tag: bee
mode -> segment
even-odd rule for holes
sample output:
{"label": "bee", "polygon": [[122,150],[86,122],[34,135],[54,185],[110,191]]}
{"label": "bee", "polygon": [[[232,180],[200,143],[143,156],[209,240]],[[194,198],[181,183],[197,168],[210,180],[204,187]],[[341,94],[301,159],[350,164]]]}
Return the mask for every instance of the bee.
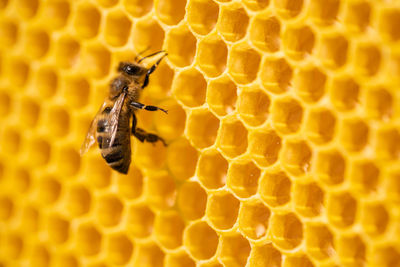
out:
{"label": "bee", "polygon": [[[110,82],[109,94],[91,123],[87,134],[80,151],[81,156],[97,141],[103,158],[111,168],[123,174],[127,174],[131,161],[131,157],[130,134],[134,136],[140,141],[153,143],[159,141],[166,145],[164,139],[152,133],[148,133],[144,130],[136,127],[137,122],[135,114],[136,110],[143,109],[149,111],[161,111],[167,113],[167,110],[154,106],[142,104],[138,101],[142,90],[148,85],[150,76],[156,69],[162,60],[168,54],[164,51],[159,51],[137,60],[141,53],[137,55],[133,62],[120,62],[117,70],[119,75]],[[165,53],[149,68],[144,67],[141,63],[144,59],[154,56],[161,53]]]}

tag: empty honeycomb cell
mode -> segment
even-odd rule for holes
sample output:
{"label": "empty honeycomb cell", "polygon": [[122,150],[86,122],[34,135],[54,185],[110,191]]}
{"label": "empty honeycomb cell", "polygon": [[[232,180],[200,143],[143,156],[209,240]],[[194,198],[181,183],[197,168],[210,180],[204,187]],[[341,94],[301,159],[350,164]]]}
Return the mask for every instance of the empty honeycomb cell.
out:
{"label": "empty honeycomb cell", "polygon": [[12,200],[7,196],[0,196],[0,219],[4,221],[9,219],[12,215],[14,210],[14,204]]}
{"label": "empty honeycomb cell", "polygon": [[58,172],[59,174],[67,177],[75,175],[79,170],[81,164],[80,160],[81,160],[79,153],[75,149],[67,147],[64,147],[59,149],[57,153],[57,162],[58,162],[57,166]]}
{"label": "empty honeycomb cell", "polygon": [[48,67],[42,67],[36,72],[35,79],[35,87],[41,96],[45,98],[53,96],[56,92],[59,81],[57,73],[52,69]]}
{"label": "empty honeycomb cell", "polygon": [[11,186],[12,186],[12,190],[16,193],[24,193],[29,190],[29,189],[31,185],[31,176],[29,172],[25,169],[21,167],[17,167],[13,172],[13,174],[14,178],[13,178]]}
{"label": "empty honeycomb cell", "polygon": [[282,18],[286,19],[290,19],[295,17],[301,13],[303,6],[303,0],[274,0],[274,4],[277,12]]}
{"label": "empty honeycomb cell", "polygon": [[120,265],[125,264],[129,261],[132,256],[134,248],[132,242],[125,234],[121,233],[117,233],[107,236],[107,260],[113,265]]}
{"label": "empty honeycomb cell", "polygon": [[74,108],[77,108],[85,106],[88,102],[89,101],[90,85],[88,81],[84,78],[79,76],[70,76],[64,79],[63,92],[64,90],[64,96],[67,101],[68,105],[69,105]]}
{"label": "empty honeycomb cell", "polygon": [[337,245],[337,251],[340,258],[340,262],[344,265],[349,266],[364,266],[366,259],[366,246],[363,241],[359,236],[355,235],[343,235],[338,238],[336,243]]}
{"label": "empty honeycomb cell", "polygon": [[94,6],[90,4],[82,4],[77,7],[74,22],[74,28],[76,33],[78,37],[85,39],[89,39],[95,37],[98,33],[101,19],[101,15],[98,9]]}
{"label": "empty honeycomb cell", "polygon": [[75,256],[69,253],[62,253],[64,254],[59,254],[54,257],[53,256],[51,260],[51,264],[52,266],[69,267],[78,267],[79,265],[79,263]]}
{"label": "empty honeycomb cell", "polygon": [[39,7],[39,3],[38,0],[18,0],[16,4],[17,11],[20,16],[24,18],[29,19],[35,16]]}
{"label": "empty honeycomb cell", "polygon": [[345,13],[344,22],[346,25],[348,29],[355,31],[365,31],[368,26],[369,26],[371,17],[371,7],[369,3],[365,1],[359,1],[361,2],[347,3],[346,4],[345,9]]}
{"label": "empty honeycomb cell", "polygon": [[123,3],[124,9],[131,15],[135,17],[140,17],[150,12],[153,7],[153,0],[144,0],[146,1],[140,0],[124,0]]}
{"label": "empty honeycomb cell", "polygon": [[131,236],[139,238],[144,238],[148,236],[152,233],[153,229],[153,225],[155,216],[151,209],[147,206],[143,204],[135,204],[127,208],[126,230]]}
{"label": "empty honeycomb cell", "polygon": [[283,98],[278,98],[273,102],[271,107],[272,119],[273,124],[275,129],[280,133],[285,134],[289,134],[297,132],[300,129],[302,120],[303,113],[303,109],[300,103],[296,100],[292,98],[285,97]]}
{"label": "empty honeycomb cell", "polygon": [[72,38],[67,36],[64,36],[59,39],[56,44],[55,56],[57,65],[63,68],[69,68],[75,65],[77,62],[79,58],[80,46],[79,42]]}
{"label": "empty honeycomb cell", "polygon": [[30,67],[25,61],[15,58],[11,59],[8,64],[9,68],[5,69],[5,74],[7,78],[8,76],[9,83],[19,90],[23,89],[22,88],[26,83],[29,77],[30,69]]}
{"label": "empty honeycomb cell", "polygon": [[205,190],[196,182],[186,182],[180,186],[177,197],[177,204],[181,214],[185,219],[190,220],[195,220],[200,218],[204,216],[206,207],[207,199],[207,194]]}
{"label": "empty honeycomb cell", "polygon": [[88,189],[81,185],[76,185],[74,186],[68,190],[67,195],[67,200],[65,201],[66,205],[67,212],[73,217],[76,217],[81,216],[89,212],[91,204],[91,195]]}
{"label": "empty honeycomb cell", "polygon": [[216,77],[222,74],[226,68],[227,56],[228,53],[226,45],[216,34],[212,36],[208,36],[200,41],[198,45],[197,54],[197,61],[202,71],[204,71],[207,76],[212,77]]}
{"label": "empty honeycomb cell", "polygon": [[242,235],[237,234],[235,235],[230,235],[222,236],[221,241],[221,249],[219,259],[225,266],[245,266],[250,253],[251,248],[248,240],[246,240]]}
{"label": "empty honeycomb cell", "polygon": [[275,248],[272,244],[265,244],[261,245],[256,245],[252,247],[248,261],[248,267],[265,266],[277,267],[281,266],[282,258],[282,256],[279,250]]}
{"label": "empty honeycomb cell", "polygon": [[106,17],[104,35],[106,41],[109,45],[118,47],[125,45],[128,39],[131,28],[131,21],[126,17],[124,13],[120,12],[112,12]]}
{"label": "empty honeycomb cell", "polygon": [[376,247],[370,252],[371,254],[371,266],[382,266],[386,267],[397,266],[400,261],[400,254],[398,248],[393,246],[387,245],[382,245],[378,247]]}
{"label": "empty honeycomb cell", "polygon": [[34,138],[28,142],[28,151],[27,158],[29,158],[29,163],[34,166],[39,166],[46,165],[48,162],[50,158],[51,154],[51,147],[49,143],[42,138]]}
{"label": "empty honeycomb cell", "polygon": [[290,201],[291,182],[287,175],[283,172],[268,172],[267,170],[261,178],[259,188],[259,192],[262,199],[266,203],[270,206],[274,207],[286,204]]}
{"label": "empty honeycomb cell", "polygon": [[356,215],[357,209],[357,201],[347,192],[339,192],[335,193],[332,193],[328,195],[327,202],[327,206],[328,218],[332,224],[338,227],[349,227],[354,223]]}
{"label": "empty honeycomb cell", "polygon": [[[157,21],[146,18],[138,21],[133,28],[133,42],[137,51],[142,51],[150,47],[150,49],[146,51],[149,53],[152,51],[157,51],[161,50],[164,40],[164,32],[160,25],[159,25]],[[126,38],[128,38],[130,34],[126,34]],[[110,29],[113,30],[113,28]]]}
{"label": "empty honeycomb cell", "polygon": [[222,191],[217,193],[211,194],[208,197],[206,213],[208,219],[211,223],[213,227],[219,230],[226,230],[232,228],[236,222],[238,215],[240,201],[227,191]]}
{"label": "empty honeycomb cell", "polygon": [[29,261],[30,266],[41,266],[45,267],[49,266],[51,259],[51,255],[48,248],[44,247],[46,246],[42,244],[37,244],[39,245],[36,245],[32,248],[31,253],[29,260]]}
{"label": "empty honeycomb cell", "polygon": [[143,243],[137,246],[135,249],[137,251],[134,256],[132,266],[154,267],[162,267],[165,255],[163,251],[155,244],[155,243],[152,242],[148,243]]}
{"label": "empty honeycomb cell", "polygon": [[389,213],[384,205],[380,203],[366,203],[361,206],[361,212],[360,210],[361,218],[361,224],[363,228],[364,232],[371,236],[375,236],[380,235],[384,233],[386,229],[390,219]]}
{"label": "empty honeycomb cell", "polygon": [[214,144],[216,139],[219,126],[220,122],[217,117],[214,116],[211,112],[206,109],[198,109],[192,110],[189,115],[187,127],[186,132],[187,130],[187,135],[190,142],[197,148],[205,148],[210,146]]}
{"label": "empty honeycomb cell", "polygon": [[290,27],[286,28],[282,38],[283,45],[285,53],[290,57],[295,60],[300,60],[304,59],[307,55],[311,55],[313,51],[315,43],[315,36],[313,30],[308,26],[299,26],[295,25]]}
{"label": "empty honeycomb cell", "polygon": [[201,154],[198,163],[197,171],[197,175],[200,181],[206,188],[211,189],[216,189],[224,186],[226,182],[228,167],[228,163],[224,157],[216,150],[207,150]]}
{"label": "empty honeycomb cell", "polygon": [[373,88],[366,90],[365,103],[366,115],[372,118],[377,119],[384,120],[390,118],[392,114],[393,110],[393,101],[392,96],[387,89],[378,87],[379,88]]}
{"label": "empty honeycomb cell", "polygon": [[2,135],[2,148],[7,152],[10,154],[15,154],[19,152],[21,141],[21,137],[19,133],[20,132],[15,129],[11,128],[6,128],[8,129],[5,129]]}
{"label": "empty honeycomb cell", "polygon": [[372,76],[376,74],[379,70],[381,62],[381,53],[379,49],[376,45],[372,44],[364,43],[359,43],[356,48],[354,59],[354,64],[355,72],[363,76]]}
{"label": "empty honeycomb cell", "polygon": [[359,90],[359,86],[352,78],[348,77],[336,77],[332,82],[330,89],[330,98],[332,103],[337,109],[342,110],[349,110],[354,108],[358,104]]}
{"label": "empty honeycomb cell", "polygon": [[19,32],[18,25],[12,21],[8,20],[4,20],[0,21],[0,36],[1,46],[5,48],[8,47],[15,45],[17,41]]}
{"label": "empty honeycomb cell", "polygon": [[250,83],[255,80],[257,75],[261,58],[259,54],[247,44],[243,43],[240,43],[232,46],[228,59],[228,72],[231,76],[234,81],[239,84],[246,84]]}
{"label": "empty honeycomb cell", "polygon": [[276,246],[282,249],[293,249],[300,245],[302,241],[303,237],[303,227],[302,222],[298,219],[296,215],[292,213],[287,213],[283,214],[274,214],[271,219],[270,226],[273,241]]}
{"label": "empty honeycomb cell", "polygon": [[279,21],[276,17],[270,16],[259,16],[254,18],[254,19],[250,25],[249,31],[250,35],[250,41],[258,48],[270,52],[275,52],[279,50],[281,41],[280,38],[280,34],[281,26]]}
{"label": "empty honeycomb cell", "polygon": [[5,116],[10,112],[13,100],[9,94],[5,92],[1,91],[0,92],[0,114],[1,116]]}
{"label": "empty honeycomb cell", "polygon": [[231,3],[233,4],[221,5],[221,9],[219,15],[217,23],[217,30],[226,41],[233,42],[237,41],[243,38],[247,31],[247,27],[249,22],[249,18],[246,12],[243,8],[241,3],[236,2]]}
{"label": "empty honeycomb cell", "polygon": [[96,229],[96,227],[90,224],[83,224],[78,227],[76,236],[77,238],[76,243],[77,251],[85,256],[91,256],[95,255],[99,253],[101,249],[102,236],[100,232]]}
{"label": "empty honeycomb cell", "polygon": [[315,102],[319,100],[323,96],[325,89],[326,78],[327,80],[326,74],[319,69],[313,66],[309,66],[299,70],[295,72],[293,84],[295,89],[298,96],[306,102]]}
{"label": "empty honeycomb cell", "polygon": [[236,101],[237,97],[237,88],[235,84],[227,77],[226,76],[210,81],[210,82],[207,88],[206,100],[210,109],[220,116],[223,116],[232,112],[235,110]]}
{"label": "empty honeycomb cell", "polygon": [[239,95],[238,103],[238,107],[237,109],[239,117],[247,124],[251,126],[258,126],[265,122],[269,114],[270,100],[269,96],[263,92],[260,88],[256,86],[257,87],[243,87]]}
{"label": "empty honeycomb cell", "polygon": [[396,9],[384,8],[386,9],[382,9],[380,14],[379,21],[379,30],[381,34],[386,40],[391,41],[398,41],[400,38],[400,32],[398,27],[400,24],[400,10]]}
{"label": "empty honeycomb cell", "polygon": [[240,121],[233,117],[227,117],[222,123],[221,128],[218,135],[217,145],[219,149],[221,149],[222,153],[228,157],[233,158],[238,156],[246,152],[248,143],[247,138],[248,134],[247,130],[244,126]]}
{"label": "empty honeycomb cell", "polygon": [[206,96],[206,89],[207,85],[206,81],[201,73],[194,69],[188,69],[179,73],[175,79],[172,86],[172,91],[174,96],[176,96],[177,100],[184,104],[185,106],[192,107],[200,106],[204,104]]}
{"label": "empty honeycomb cell", "polygon": [[196,149],[192,147],[187,139],[180,139],[168,145],[167,160],[167,164],[169,169],[174,176],[179,179],[187,179],[193,176],[194,174],[198,158],[198,153]]}
{"label": "empty honeycomb cell", "polygon": [[352,163],[350,170],[350,176],[349,174],[351,189],[355,192],[363,193],[365,194],[377,191],[380,173],[379,167],[372,161],[366,160],[359,160]]}
{"label": "empty honeycomb cell", "polygon": [[[126,198],[131,199],[137,198],[142,195],[143,187],[143,176],[139,169],[135,166],[131,166],[130,171],[128,175],[122,175],[118,177],[118,194]],[[104,165],[106,164],[103,162],[104,169],[102,172],[102,174],[104,170],[107,176],[111,175],[111,171],[109,167]],[[106,167],[108,171],[105,171],[105,166]]]}
{"label": "empty honeycomb cell", "polygon": [[334,256],[336,252],[333,241],[333,236],[331,232],[325,225],[319,224],[311,224],[311,223],[305,226],[305,239],[307,254],[316,260],[321,261],[330,257]]}
{"label": "empty honeycomb cell", "polygon": [[54,214],[48,217],[46,222],[47,228],[46,226],[48,238],[52,243],[58,244],[61,244],[67,241],[69,237],[70,226],[69,221],[66,220],[58,215]]}
{"label": "empty honeycomb cell", "polygon": [[311,111],[307,114],[306,125],[306,132],[308,139],[317,144],[322,144],[331,141],[334,135],[335,131],[336,118],[335,117],[330,110],[326,109],[316,109]]}
{"label": "empty honeycomb cell", "polygon": [[182,245],[182,241],[183,231],[185,227],[185,223],[179,214],[175,210],[170,212],[164,212],[157,214],[154,224],[154,230],[155,236],[158,242],[165,248],[170,249],[174,249]]}
{"label": "empty honeycomb cell", "polygon": [[247,202],[242,202],[239,213],[239,228],[242,233],[248,238],[253,239],[259,239],[266,235],[268,228],[269,220],[271,213],[269,209],[263,203],[259,201],[249,201]]}
{"label": "empty honeycomb cell", "polygon": [[166,255],[164,265],[166,267],[195,267],[196,265],[194,261],[184,252],[180,252],[178,253],[170,253]]}
{"label": "empty honeycomb cell", "polygon": [[258,188],[258,182],[261,172],[259,168],[251,161],[243,160],[237,160],[239,161],[232,162],[229,167],[227,179],[227,185],[238,197],[242,198],[246,198],[250,197],[256,193]]}
{"label": "empty honeycomb cell", "polygon": [[261,67],[261,71],[260,76],[263,87],[269,91],[276,93],[282,93],[286,91],[291,84],[292,74],[293,72],[291,67],[284,58],[267,58]]}
{"label": "empty honeycomb cell", "polygon": [[107,75],[110,69],[111,56],[109,50],[101,45],[94,44],[84,47],[81,58],[81,65],[83,66],[84,70],[88,77],[101,78]]}
{"label": "empty honeycomb cell", "polygon": [[[197,41],[194,36],[186,26],[181,26],[176,28],[172,28],[167,34],[165,42],[166,47],[165,48],[168,53],[168,58],[172,63],[178,67],[184,67],[192,64],[196,53],[196,45]],[[168,0],[160,0],[163,1],[170,1]]]}
{"label": "empty honeycomb cell", "polygon": [[50,45],[50,39],[48,34],[44,31],[36,29],[30,29],[24,34],[25,38],[25,53],[31,58],[35,59],[39,59],[45,56],[49,49]]}
{"label": "empty honeycomb cell", "polygon": [[176,192],[175,183],[172,177],[164,173],[159,173],[161,174],[154,175],[148,178],[144,191],[147,203],[153,207],[160,209],[163,209],[171,207],[175,204],[176,196]]}
{"label": "empty honeycomb cell", "polygon": [[59,29],[65,26],[66,25],[71,11],[69,2],[60,0],[52,0],[44,3],[41,7],[41,16],[45,19],[43,23],[43,26],[47,27],[52,30]]}
{"label": "empty honeycomb cell", "polygon": [[400,175],[398,170],[394,171],[391,171],[385,179],[387,182],[386,181],[385,191],[388,198],[389,199],[393,201],[399,202],[400,200]]}
{"label": "empty honeycomb cell", "polygon": [[70,119],[68,111],[66,111],[63,107],[59,106],[54,106],[49,108],[49,109],[46,113],[47,117],[46,120],[46,124],[48,127],[50,133],[54,136],[61,137],[66,135],[69,133],[70,123]]}
{"label": "empty honeycomb cell", "polygon": [[387,128],[381,128],[377,130],[376,135],[375,153],[377,158],[388,160],[391,159],[395,159],[399,154],[400,147],[399,146],[400,134],[397,129]]}
{"label": "empty honeycomb cell", "polygon": [[311,168],[311,163],[312,151],[308,144],[304,141],[300,140],[288,140],[283,144],[281,155],[281,163],[285,169],[289,172],[294,175],[301,175],[308,172]]}
{"label": "empty honeycomb cell", "polygon": [[296,183],[293,187],[293,197],[296,211],[301,215],[305,217],[309,217],[318,216],[322,212],[324,203],[324,191],[315,183],[301,184],[303,183]]}
{"label": "empty honeycomb cell", "polygon": [[40,203],[45,204],[51,204],[58,200],[59,197],[62,189],[62,187],[59,181],[53,177],[51,176],[45,176],[40,178],[38,182],[37,193],[37,198]]}
{"label": "empty honeycomb cell", "polygon": [[338,128],[340,129],[339,138],[343,147],[349,151],[356,152],[362,150],[367,144],[368,140],[369,130],[368,126],[365,122],[358,118],[352,118],[350,119],[346,119],[342,121],[342,125]]}
{"label": "empty honeycomb cell", "polygon": [[187,14],[187,19],[189,27],[195,32],[199,34],[204,35],[208,34],[214,27],[217,22],[219,12],[219,8],[218,4],[210,0],[191,0],[188,5]]}
{"label": "empty honeycomb cell", "polygon": [[[184,235],[184,240],[183,238],[184,245],[188,250],[190,254],[194,259],[199,260],[204,260],[209,259],[216,253],[217,247],[219,242],[217,233],[205,222],[201,221],[198,221],[185,228]],[[203,244],[207,244],[206,246]]]}
{"label": "empty honeycomb cell", "polygon": [[267,130],[263,131],[258,131],[250,132],[249,137],[249,150],[254,161],[262,166],[268,166],[275,163],[277,161],[279,152],[281,148],[281,138],[272,130]]}
{"label": "empty honeycomb cell", "polygon": [[305,255],[301,255],[301,254],[299,255],[289,256],[285,258],[284,264],[281,266],[286,267],[299,267],[297,266],[306,267],[314,267],[314,265],[310,259]]}
{"label": "empty honeycomb cell", "polygon": [[3,239],[2,246],[0,246],[1,249],[2,247],[2,254],[8,258],[9,259],[15,260],[19,258],[23,252],[24,248],[24,244],[23,240],[18,234],[14,233],[6,233],[2,239]]}
{"label": "empty honeycomb cell", "polygon": [[39,212],[36,208],[30,206],[26,206],[22,211],[21,217],[20,220],[20,229],[25,233],[32,233],[38,231],[40,224],[40,220],[41,220]]}
{"label": "empty honeycomb cell", "polygon": [[[349,47],[348,41],[343,35],[337,34],[330,35],[325,35],[321,36],[320,44],[319,57],[322,63],[325,67],[334,69],[342,67],[346,63],[347,59],[348,45]],[[314,0],[319,1],[321,0]],[[332,0],[335,1],[337,0]]]}
{"label": "empty honeycomb cell", "polygon": [[159,0],[154,2],[155,8],[155,12],[158,18],[164,23],[168,25],[175,25],[177,24],[184,18],[185,14],[186,0],[180,0],[176,1],[168,0]]}
{"label": "empty honeycomb cell", "polygon": [[123,208],[124,208],[122,202],[116,196],[112,195],[107,195],[102,197],[101,197],[95,202],[97,202],[97,206],[96,213],[97,221],[102,225],[107,227],[116,226],[120,221],[122,216]]}
{"label": "empty honeycomb cell", "polygon": [[310,16],[317,24],[324,25],[332,24],[336,19],[336,17],[338,13],[340,5],[340,0],[330,0],[326,1],[316,0],[312,0],[309,5]]}
{"label": "empty honeycomb cell", "polygon": [[25,125],[29,127],[35,127],[39,118],[40,112],[40,107],[38,103],[33,99],[27,98],[23,98],[20,104],[20,121]]}
{"label": "empty honeycomb cell", "polygon": [[345,171],[346,167],[346,163],[345,159],[342,154],[335,150],[321,150],[317,152],[316,158],[315,171],[319,180],[329,185],[334,185],[342,183],[344,179]]}
{"label": "empty honeycomb cell", "polygon": [[102,158],[97,155],[93,157],[88,157],[86,165],[87,166],[85,170],[85,180],[91,185],[97,188],[103,188],[109,186],[111,178],[111,170],[110,168]]}

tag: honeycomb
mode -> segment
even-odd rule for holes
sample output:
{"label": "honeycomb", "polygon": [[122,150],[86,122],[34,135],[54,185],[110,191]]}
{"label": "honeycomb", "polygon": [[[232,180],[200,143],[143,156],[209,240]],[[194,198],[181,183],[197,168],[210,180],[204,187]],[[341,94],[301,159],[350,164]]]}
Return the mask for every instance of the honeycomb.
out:
{"label": "honeycomb", "polygon": [[[346,0],[0,0],[0,266],[166,266],[170,267],[263,266],[302,267],[321,266],[400,266],[400,61],[400,6],[398,1]],[[164,138],[170,145],[140,143],[132,137],[132,164],[127,177],[112,171],[105,163],[96,146],[81,158],[78,152],[90,122],[107,94],[109,81],[116,75],[116,65],[123,60],[130,60],[148,46],[148,53],[164,49],[170,53],[150,78],[150,85],[144,90],[141,102],[167,108],[170,113],[139,111],[139,126]],[[149,67],[154,61],[150,59],[144,62]]]}

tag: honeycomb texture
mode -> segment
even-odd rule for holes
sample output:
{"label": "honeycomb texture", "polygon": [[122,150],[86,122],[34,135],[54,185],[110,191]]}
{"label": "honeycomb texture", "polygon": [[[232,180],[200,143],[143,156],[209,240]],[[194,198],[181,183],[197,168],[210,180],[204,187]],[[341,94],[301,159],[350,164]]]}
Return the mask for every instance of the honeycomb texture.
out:
{"label": "honeycomb texture", "polygon": [[[263,266],[285,267],[338,266],[400,266],[400,80],[400,6],[398,1],[349,0],[50,0],[0,0],[0,266],[166,266],[170,267]],[[107,93],[109,81],[115,76],[118,62],[130,59],[150,45],[149,53],[165,48],[169,54],[151,77],[150,84],[143,93],[141,102],[160,106],[169,110],[169,114],[142,111],[138,113],[139,126],[166,138],[168,146],[145,144],[133,140],[133,163],[127,176],[117,174],[106,165],[96,146],[81,158],[78,152],[90,122]]]}

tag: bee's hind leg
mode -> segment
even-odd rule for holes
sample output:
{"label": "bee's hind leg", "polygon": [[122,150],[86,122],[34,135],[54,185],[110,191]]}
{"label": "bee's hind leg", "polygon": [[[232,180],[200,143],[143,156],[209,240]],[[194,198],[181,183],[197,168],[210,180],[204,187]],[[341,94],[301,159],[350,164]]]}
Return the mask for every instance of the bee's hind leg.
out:
{"label": "bee's hind leg", "polygon": [[160,110],[166,113],[168,113],[168,111],[164,109],[154,106],[149,105],[145,105],[141,103],[137,102],[131,102],[130,105],[135,108],[139,109],[143,109],[149,111],[155,111]]}
{"label": "bee's hind leg", "polygon": [[154,134],[148,133],[144,130],[140,128],[136,128],[136,118],[135,114],[133,114],[133,118],[132,129],[131,128],[132,135],[136,137],[139,141],[144,142],[154,143],[158,141],[161,141],[166,147],[166,143],[164,139]]}

